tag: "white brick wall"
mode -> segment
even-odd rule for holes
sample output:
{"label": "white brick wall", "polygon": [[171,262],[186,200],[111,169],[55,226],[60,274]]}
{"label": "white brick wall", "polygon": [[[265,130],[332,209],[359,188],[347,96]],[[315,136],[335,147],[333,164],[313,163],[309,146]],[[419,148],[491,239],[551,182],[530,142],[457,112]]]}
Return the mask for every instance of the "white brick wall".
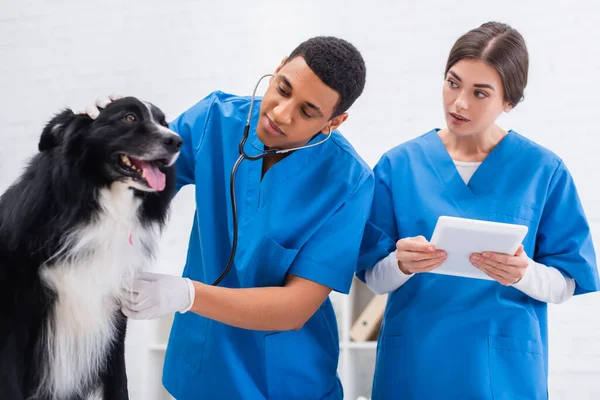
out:
{"label": "white brick wall", "polygon": [[[600,5],[594,0],[540,2],[507,0],[491,5],[478,1],[378,2],[368,4],[342,0],[327,2],[308,0],[287,5],[276,1],[243,1],[213,2],[148,0],[87,2],[68,0],[52,3],[39,0],[0,1],[0,105],[3,127],[0,150],[0,192],[17,177],[26,159],[34,153],[42,126],[61,106],[83,107],[99,96],[115,91],[142,97],[159,105],[171,119],[213,89],[249,94],[258,75],[272,71],[286,53],[304,38],[319,34],[337,34],[354,42],[363,52],[368,65],[368,85],[362,98],[358,100],[343,131],[371,165],[390,147],[443,123],[440,100],[444,61],[454,40],[463,32],[491,18],[510,23],[522,32],[529,46],[531,58],[530,79],[525,102],[501,120],[504,128],[512,128],[561,154],[575,177],[600,249],[600,193],[596,164],[600,141],[597,121],[600,66]],[[553,399],[600,399],[600,297],[595,294],[573,299],[566,304],[550,308],[551,372],[550,388]],[[177,208],[165,238],[160,268],[177,272],[183,263],[193,204],[189,190],[177,199]],[[139,366],[131,357],[132,400],[139,399]],[[128,354],[135,354],[144,328],[134,324]]]}

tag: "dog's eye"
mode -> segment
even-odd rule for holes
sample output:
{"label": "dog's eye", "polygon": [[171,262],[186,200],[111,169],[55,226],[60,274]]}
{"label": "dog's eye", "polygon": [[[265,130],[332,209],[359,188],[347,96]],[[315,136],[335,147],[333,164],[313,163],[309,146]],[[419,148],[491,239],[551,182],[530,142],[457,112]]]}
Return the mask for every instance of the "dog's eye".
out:
{"label": "dog's eye", "polygon": [[127,122],[137,122],[137,118],[134,114],[130,113],[124,116],[124,120]]}

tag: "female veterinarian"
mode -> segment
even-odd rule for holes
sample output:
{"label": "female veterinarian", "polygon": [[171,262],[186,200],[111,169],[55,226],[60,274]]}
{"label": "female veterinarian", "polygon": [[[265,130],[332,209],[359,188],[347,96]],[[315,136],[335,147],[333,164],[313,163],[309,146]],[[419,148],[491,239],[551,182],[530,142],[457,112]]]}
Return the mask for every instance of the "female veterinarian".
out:
{"label": "female veterinarian", "polygon": [[[548,365],[547,304],[565,302],[570,296],[600,290],[595,254],[588,224],[571,175],[559,157],[513,130],[505,131],[494,122],[502,112],[508,112],[522,100],[528,72],[528,54],[524,40],[517,31],[502,23],[486,23],[460,37],[450,52],[445,71],[443,98],[446,128],[432,130],[387,152],[375,167],[375,192],[372,210],[362,245],[358,275],[375,293],[389,293],[377,354],[373,399],[547,399]],[[428,243],[438,218],[445,215],[528,225],[529,231],[522,245],[513,257],[492,253],[472,254],[470,262],[494,280],[473,279],[430,273],[444,262],[446,253]]]}
{"label": "female veterinarian", "polygon": [[331,37],[317,37],[300,44],[277,68],[261,101],[257,99],[252,112],[248,139],[242,148],[250,155],[273,149],[303,148],[292,152],[271,155],[258,161],[244,161],[239,165],[235,185],[239,239],[233,267],[218,286],[212,286],[227,264],[232,249],[234,216],[231,210],[230,179],[250,107],[250,98],[214,92],[178,117],[170,126],[185,141],[176,165],[178,189],[187,184],[195,184],[196,211],[183,278],[156,274],[144,274],[135,281],[122,310],[128,317],[136,319],[156,318],[176,313],[167,350],[163,378],[164,387],[178,400],[211,399],[342,399],[342,388],[336,373],[339,349],[336,318],[328,296],[331,290],[348,293],[354,275],[362,236],[369,212],[374,188],[373,173],[336,129],[347,119],[347,110],[363,91],[366,75],[363,59],[355,47],[343,40]]}

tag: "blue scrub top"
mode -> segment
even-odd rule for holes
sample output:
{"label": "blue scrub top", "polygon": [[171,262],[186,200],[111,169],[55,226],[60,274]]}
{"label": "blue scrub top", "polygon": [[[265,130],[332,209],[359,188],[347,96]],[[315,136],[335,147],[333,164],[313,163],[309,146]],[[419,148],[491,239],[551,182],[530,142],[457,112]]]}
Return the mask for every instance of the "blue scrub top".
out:
{"label": "blue scrub top", "polygon": [[[262,162],[244,160],[238,169],[235,184],[239,229],[238,247],[234,265],[220,285],[235,288],[282,286],[287,273],[314,281],[343,293],[348,293],[354,275],[361,241],[371,204],[374,184],[372,171],[339,132],[335,131],[324,144],[294,152],[270,168],[261,180]],[[254,331],[232,327],[190,312],[176,315],[168,344],[162,383],[177,400],[207,399],[342,399],[342,389],[337,374],[339,347],[337,324],[331,303],[328,298],[301,329],[296,331]],[[231,206],[229,188],[231,169],[238,156],[238,144],[242,136],[251,98],[214,92],[177,118],[170,126],[184,141],[177,165],[177,189],[188,184],[195,184],[196,211],[183,275],[193,280],[211,284],[221,274],[228,261],[233,236]],[[264,149],[254,130],[258,120],[261,99],[257,98],[253,108],[252,129],[245,147],[248,154],[256,154]],[[312,142],[321,141],[326,136],[319,134]]]}
{"label": "blue scrub top", "polygon": [[[445,215],[527,225],[530,229],[523,243],[528,256],[538,262],[555,268],[576,281],[576,295],[599,290],[600,286],[590,230],[572,178],[564,164],[556,155],[513,131],[509,132],[485,159],[466,185],[461,177],[435,129],[387,152],[375,167],[375,193],[372,210],[363,240],[357,276],[364,281],[365,271],[393,251],[397,240],[420,235],[430,239],[439,216]],[[528,296],[516,289],[491,281],[427,273],[414,276],[389,295],[379,339],[372,399],[467,399],[489,400],[546,399],[548,368],[547,305]]]}

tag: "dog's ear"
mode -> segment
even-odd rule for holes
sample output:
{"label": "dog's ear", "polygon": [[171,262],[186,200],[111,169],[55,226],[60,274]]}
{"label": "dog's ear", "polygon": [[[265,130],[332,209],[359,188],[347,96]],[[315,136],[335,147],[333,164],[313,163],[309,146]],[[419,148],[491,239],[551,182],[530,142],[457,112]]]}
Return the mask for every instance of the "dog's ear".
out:
{"label": "dog's ear", "polygon": [[42,152],[46,151],[61,145],[68,135],[73,129],[74,122],[80,119],[89,117],[75,114],[72,110],[63,110],[52,118],[46,125],[41,134],[38,146],[39,151]]}

